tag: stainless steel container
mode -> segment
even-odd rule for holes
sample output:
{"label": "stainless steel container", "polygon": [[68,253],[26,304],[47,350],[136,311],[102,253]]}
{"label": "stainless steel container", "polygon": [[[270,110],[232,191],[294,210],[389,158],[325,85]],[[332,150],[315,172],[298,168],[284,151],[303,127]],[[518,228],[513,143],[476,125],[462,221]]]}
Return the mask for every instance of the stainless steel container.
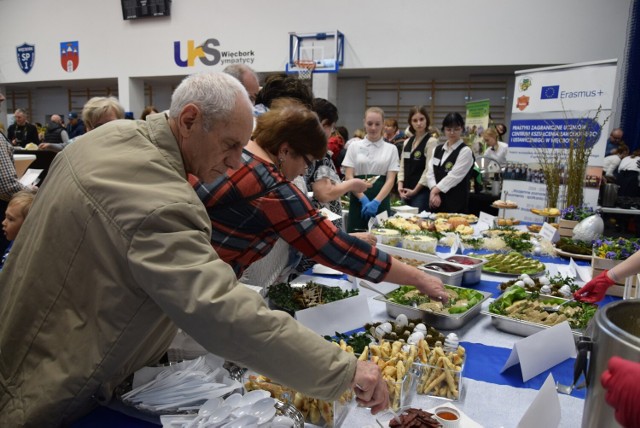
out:
{"label": "stainless steel container", "polygon": [[460,328],[480,313],[482,305],[491,295],[491,293],[482,291],[476,291],[484,297],[475,305],[465,312],[460,314],[443,314],[412,307],[395,303],[388,300],[382,296],[376,296],[374,299],[385,303],[388,315],[395,318],[402,313],[409,318],[419,318],[423,319],[425,323],[434,328],[445,330],[454,330]]}
{"label": "stainless steel container", "polygon": [[[487,263],[488,260],[472,257],[464,255],[453,255],[455,256],[450,256],[444,259],[448,262],[456,264],[466,269],[465,270],[462,279],[462,286],[471,285],[479,283],[481,280],[482,269],[483,265]],[[468,259],[475,264],[465,264],[456,260],[456,258]]]}
{"label": "stainless steel container", "polygon": [[[462,283],[463,275],[467,270],[468,266],[464,266],[457,264],[444,261],[430,261],[421,266],[417,267],[431,275],[438,277],[445,284],[456,286],[460,286]],[[452,269],[456,269],[455,271],[449,272],[426,268],[430,265],[434,265],[437,267],[449,266]]]}
{"label": "stainless steel container", "polygon": [[602,197],[602,206],[607,207],[614,207],[618,196],[619,185],[611,183],[608,183],[604,185]]}
{"label": "stainless steel container", "polygon": [[610,357],[617,356],[631,361],[640,362],[640,300],[627,300],[608,304],[596,313],[592,336],[593,346],[590,357],[588,375],[588,389],[583,413],[582,428],[621,427],[615,420],[613,408],[606,403],[605,398],[606,392],[602,386],[600,380],[602,373],[606,370]]}

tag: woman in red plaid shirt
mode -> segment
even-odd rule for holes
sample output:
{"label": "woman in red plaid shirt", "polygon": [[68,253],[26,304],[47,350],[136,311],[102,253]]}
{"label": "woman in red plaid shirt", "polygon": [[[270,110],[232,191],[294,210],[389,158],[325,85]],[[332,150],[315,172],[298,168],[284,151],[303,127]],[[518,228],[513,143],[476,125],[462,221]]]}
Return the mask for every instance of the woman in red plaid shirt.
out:
{"label": "woman in red plaid shirt", "polygon": [[306,196],[290,181],[303,173],[312,162],[323,157],[327,146],[326,135],[315,113],[300,104],[286,99],[274,101],[272,109],[258,118],[252,141],[248,143],[242,156],[242,166],[236,171],[229,170],[225,176],[210,184],[192,182],[200,198],[206,206],[212,223],[212,244],[219,256],[232,267],[239,278],[248,266],[268,253],[278,238],[282,238],[306,256],[318,262],[349,274],[375,282],[386,281],[414,286],[432,297],[446,301],[447,295],[440,280],[424,272],[400,262],[366,242],[344,233],[315,210]]}

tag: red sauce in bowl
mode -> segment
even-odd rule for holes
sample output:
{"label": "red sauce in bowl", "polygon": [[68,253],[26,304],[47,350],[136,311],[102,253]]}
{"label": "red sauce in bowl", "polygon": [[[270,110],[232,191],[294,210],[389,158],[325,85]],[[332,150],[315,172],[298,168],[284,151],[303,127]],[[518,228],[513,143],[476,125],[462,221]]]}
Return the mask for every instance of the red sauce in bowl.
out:
{"label": "red sauce in bowl", "polygon": [[442,411],[443,412],[438,412],[436,415],[441,418],[445,420],[449,420],[453,421],[458,420],[458,416],[452,412]]}

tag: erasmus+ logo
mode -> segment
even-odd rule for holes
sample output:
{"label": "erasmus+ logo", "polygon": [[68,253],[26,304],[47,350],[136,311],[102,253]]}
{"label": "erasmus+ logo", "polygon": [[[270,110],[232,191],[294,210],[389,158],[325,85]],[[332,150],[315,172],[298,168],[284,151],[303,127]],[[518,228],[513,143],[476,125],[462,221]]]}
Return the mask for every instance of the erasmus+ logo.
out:
{"label": "erasmus+ logo", "polygon": [[542,86],[541,91],[540,100],[554,99],[589,98],[601,96],[604,94],[604,91],[597,89],[589,90],[567,91],[560,91],[560,85],[556,85],[552,86]]}

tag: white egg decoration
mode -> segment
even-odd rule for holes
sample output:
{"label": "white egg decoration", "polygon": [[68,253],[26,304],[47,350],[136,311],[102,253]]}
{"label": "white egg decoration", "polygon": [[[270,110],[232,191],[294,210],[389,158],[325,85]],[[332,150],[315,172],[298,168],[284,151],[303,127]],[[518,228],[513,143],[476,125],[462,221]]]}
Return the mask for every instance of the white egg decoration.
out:
{"label": "white egg decoration", "polygon": [[416,345],[420,343],[420,341],[424,339],[424,335],[423,333],[418,331],[411,334],[407,340],[408,345]]}
{"label": "white egg decoration", "polygon": [[535,284],[534,280],[529,277],[526,278],[521,281],[525,282],[523,283],[529,286],[534,286]]}
{"label": "white egg decoration", "polygon": [[422,332],[424,337],[425,333],[426,335],[427,329],[426,324],[420,323],[416,325],[413,331],[416,332]]}
{"label": "white egg decoration", "polygon": [[518,279],[523,280],[527,278],[529,278],[531,277],[527,274],[521,274],[518,278]]}
{"label": "white egg decoration", "polygon": [[543,294],[551,294],[551,287],[548,285],[543,285],[540,289],[540,293]]}
{"label": "white egg decoration", "polygon": [[406,315],[404,314],[399,314],[396,318],[395,323],[397,327],[404,327],[408,325],[408,319]]}
{"label": "white egg decoration", "polygon": [[523,280],[519,280],[514,283],[514,285],[520,287],[524,287],[525,285],[525,284]]}
{"label": "white egg decoration", "polygon": [[538,279],[538,282],[542,285],[549,285],[550,283],[550,281],[548,277],[543,276]]}
{"label": "white egg decoration", "polygon": [[393,329],[391,324],[389,322],[385,322],[376,327],[375,332],[375,334],[378,339],[382,339],[385,335],[391,333]]}
{"label": "white egg decoration", "polygon": [[539,246],[535,246],[533,249],[533,254],[539,256],[542,252],[542,248]]}
{"label": "white egg decoration", "polygon": [[566,297],[568,297],[572,296],[572,292],[569,286],[565,284],[559,289],[559,293]]}

